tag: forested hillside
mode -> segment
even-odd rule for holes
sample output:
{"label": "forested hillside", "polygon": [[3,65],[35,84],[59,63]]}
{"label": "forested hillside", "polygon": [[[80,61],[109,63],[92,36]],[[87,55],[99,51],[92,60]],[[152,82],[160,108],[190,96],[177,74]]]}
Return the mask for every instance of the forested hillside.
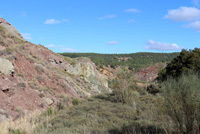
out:
{"label": "forested hillside", "polygon": [[135,68],[136,69],[146,66],[151,65],[157,63],[164,62],[168,62],[179,55],[179,53],[141,53],[123,54],[106,54],[88,53],[61,53],[61,55],[68,57],[74,58],[79,57],[88,57],[98,66],[106,66],[110,65],[112,68],[116,68],[118,66],[127,66],[131,69]]}

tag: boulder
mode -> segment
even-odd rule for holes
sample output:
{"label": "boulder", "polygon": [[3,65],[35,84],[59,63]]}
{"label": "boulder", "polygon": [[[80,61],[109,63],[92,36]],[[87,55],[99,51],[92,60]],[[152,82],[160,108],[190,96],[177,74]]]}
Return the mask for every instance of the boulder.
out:
{"label": "boulder", "polygon": [[11,74],[15,73],[14,72],[14,66],[11,64],[13,63],[8,60],[3,58],[0,58],[0,72],[6,75]]}
{"label": "boulder", "polygon": [[43,97],[43,100],[48,104],[46,105],[50,105],[49,106],[53,104],[53,100],[49,98]]}

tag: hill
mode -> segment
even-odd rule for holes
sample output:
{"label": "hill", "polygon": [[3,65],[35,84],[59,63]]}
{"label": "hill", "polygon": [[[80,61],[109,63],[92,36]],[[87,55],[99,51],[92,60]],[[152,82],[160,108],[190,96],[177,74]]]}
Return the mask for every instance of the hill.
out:
{"label": "hill", "polygon": [[98,67],[99,65],[101,69],[103,65],[104,66],[112,66],[110,67],[115,68],[118,66],[125,66],[130,68],[128,69],[138,69],[147,66],[153,65],[157,63],[163,63],[170,62],[171,60],[179,55],[179,53],[144,53],[144,52],[142,53],[123,54],[106,54],[88,53],[61,53],[61,55],[68,57],[74,58],[81,57],[87,57],[91,59]]}
{"label": "hill", "polygon": [[16,119],[20,117],[33,111],[37,111],[40,112],[44,111],[50,107],[55,107],[58,103],[63,101],[67,101],[66,103],[70,105],[73,98],[82,98],[94,94],[98,94],[102,92],[110,92],[107,80],[104,75],[100,74],[96,69],[95,64],[91,62],[91,60],[87,58],[78,58],[74,60],[69,58],[67,59],[64,57],[51,51],[43,46],[34,44],[23,39],[20,33],[9,23],[4,19],[0,17],[0,101],[0,121],[10,119]]}

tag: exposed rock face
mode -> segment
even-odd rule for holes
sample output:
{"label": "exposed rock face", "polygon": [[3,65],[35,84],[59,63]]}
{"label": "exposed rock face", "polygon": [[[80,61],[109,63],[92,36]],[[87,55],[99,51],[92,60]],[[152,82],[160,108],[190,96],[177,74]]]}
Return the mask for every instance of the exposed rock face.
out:
{"label": "exposed rock face", "polygon": [[[110,92],[106,78],[96,70],[96,66],[89,59],[85,58],[74,59],[75,64],[73,65],[62,56],[53,52],[41,45],[36,45],[24,40],[21,36],[19,32],[10,24],[3,19],[0,19],[0,85],[0,108],[6,111],[11,116],[15,117],[17,113],[16,109],[20,107],[22,111],[30,112],[34,110],[44,111],[49,105],[54,106],[63,99],[69,100],[69,105],[72,98],[79,98],[96,94],[103,92]],[[6,117],[3,114],[2,118]]]}
{"label": "exposed rock face", "polygon": [[6,75],[14,73],[14,67],[10,61],[6,59],[2,58],[0,58],[0,72]]}
{"label": "exposed rock face", "polygon": [[159,71],[163,69],[166,65],[164,64],[158,64],[154,65],[147,67],[142,68],[137,71],[134,75],[135,79],[142,81],[146,81],[149,82],[153,81],[157,78]]}
{"label": "exposed rock face", "polygon": [[74,59],[74,65],[68,65],[66,70],[67,70],[68,73],[75,75],[79,75],[85,78],[85,80],[90,82],[96,85],[98,89],[95,90],[101,90],[101,88],[109,90],[108,87],[108,83],[106,77],[98,72],[95,65],[89,58],[85,58],[81,57],[81,58]]}

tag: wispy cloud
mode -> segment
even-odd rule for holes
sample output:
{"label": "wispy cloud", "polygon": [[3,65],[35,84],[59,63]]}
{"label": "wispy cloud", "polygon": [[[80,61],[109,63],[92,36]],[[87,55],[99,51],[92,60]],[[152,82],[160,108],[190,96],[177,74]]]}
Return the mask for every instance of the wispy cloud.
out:
{"label": "wispy cloud", "polygon": [[60,23],[60,21],[53,19],[48,19],[43,23],[46,24],[56,24]]}
{"label": "wispy cloud", "polygon": [[128,23],[134,23],[136,21],[134,19],[130,19],[129,21],[128,19]]}
{"label": "wispy cloud", "polygon": [[62,52],[79,52],[77,50],[70,48],[69,48],[65,46],[60,45],[48,44],[50,45],[46,45],[45,47],[53,49],[53,48],[57,48],[58,49]]}
{"label": "wispy cloud", "polygon": [[141,12],[137,9],[133,8],[129,9],[126,9],[125,12],[130,13],[134,13]]}
{"label": "wispy cloud", "polygon": [[196,20],[200,19],[200,10],[194,7],[179,7],[181,8],[169,10],[167,15],[164,16],[165,19],[170,19],[174,21],[189,21]]}
{"label": "wispy cloud", "polygon": [[31,40],[32,38],[31,39],[31,34],[27,33],[22,33],[23,38],[27,40]]}
{"label": "wispy cloud", "polygon": [[115,45],[120,43],[117,41],[110,41],[106,44],[111,45]]}
{"label": "wispy cloud", "polygon": [[66,22],[68,23],[71,22],[67,19],[62,19],[62,22]]}
{"label": "wispy cloud", "polygon": [[64,47],[60,49],[64,52],[77,52],[77,50],[70,48],[66,48]]}
{"label": "wispy cloud", "polygon": [[49,48],[53,48],[57,47],[53,44],[48,44],[50,45],[46,45],[45,47]]}
{"label": "wispy cloud", "polygon": [[195,6],[199,6],[199,0],[193,0],[193,2]]}
{"label": "wispy cloud", "polygon": [[150,41],[147,41],[147,46],[146,44],[145,49],[152,50],[167,51],[169,51],[172,50],[170,51],[175,50],[179,50],[183,49],[176,44],[177,43],[171,43],[173,44],[162,42],[157,42],[152,40],[148,40]]}
{"label": "wispy cloud", "polygon": [[192,28],[196,31],[199,32],[200,32],[200,21],[197,21],[193,22],[187,25],[185,25],[185,27]]}
{"label": "wispy cloud", "polygon": [[22,17],[26,17],[27,15],[27,13],[25,12],[21,12],[20,15]]}
{"label": "wispy cloud", "polygon": [[43,23],[46,24],[57,24],[63,22],[67,22],[67,23],[71,22],[67,19],[58,20],[52,19],[48,19]]}
{"label": "wispy cloud", "polygon": [[106,19],[116,18],[117,16],[113,14],[114,15],[108,15],[101,17],[97,18],[101,20]]}

